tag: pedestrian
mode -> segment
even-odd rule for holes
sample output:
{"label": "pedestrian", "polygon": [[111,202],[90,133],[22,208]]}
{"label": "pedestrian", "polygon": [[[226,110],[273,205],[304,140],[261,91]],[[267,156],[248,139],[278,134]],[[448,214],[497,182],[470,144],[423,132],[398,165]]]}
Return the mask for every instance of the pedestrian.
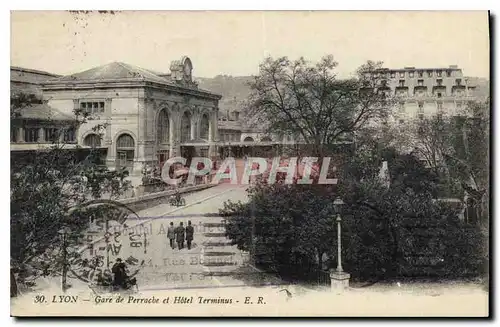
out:
{"label": "pedestrian", "polygon": [[186,235],[187,247],[189,251],[191,248],[191,244],[193,240],[194,230],[193,226],[191,225],[191,221],[188,221],[188,225],[185,230],[186,231]]}
{"label": "pedestrian", "polygon": [[184,248],[185,233],[185,229],[183,225],[183,222],[180,222],[180,225],[176,228],[175,232],[176,236],[176,240],[178,245],[178,249],[180,250]]}
{"label": "pedestrian", "polygon": [[175,247],[175,230],[174,223],[172,222],[170,222],[170,226],[168,228],[167,233],[167,237],[169,240],[170,246],[173,250]]}
{"label": "pedestrian", "polygon": [[113,266],[112,268],[113,278],[113,286],[116,288],[120,288],[125,289],[126,287],[126,282],[127,278],[126,267],[124,263],[122,262],[121,258],[117,258],[116,262]]}

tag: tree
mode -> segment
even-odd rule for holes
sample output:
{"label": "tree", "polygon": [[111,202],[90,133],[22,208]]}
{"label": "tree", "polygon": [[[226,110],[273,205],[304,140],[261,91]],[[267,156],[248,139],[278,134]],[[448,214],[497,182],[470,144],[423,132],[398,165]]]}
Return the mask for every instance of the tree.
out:
{"label": "tree", "polygon": [[[17,159],[12,159],[11,170],[11,266],[15,272],[17,284],[33,285],[36,279],[41,276],[60,274],[61,265],[66,263],[61,261],[61,243],[59,231],[65,228],[70,230],[68,241],[68,245],[72,259],[79,254],[73,249],[81,242],[81,234],[88,225],[88,218],[84,219],[77,214],[69,214],[70,209],[94,199],[107,198],[116,198],[130,187],[130,182],[126,180],[127,171],[111,171],[100,163],[100,153],[94,149],[88,153],[78,146],[72,150],[66,142],[60,142],[59,136],[47,149],[35,151],[21,162]],[[75,114],[75,125],[85,124],[88,115],[78,110]],[[12,99],[11,112],[27,107],[26,102]],[[12,124],[23,117],[18,115],[11,116]],[[95,132],[102,131],[102,126],[96,126]],[[108,209],[103,208],[99,214],[104,215]],[[63,128],[57,133],[64,133]],[[19,96],[24,99],[30,96]]]}
{"label": "tree", "polygon": [[312,148],[312,154],[321,158],[328,149],[329,145],[346,139],[369,121],[386,118],[393,100],[388,91],[383,75],[378,73],[382,71],[382,63],[370,61],[356,71],[355,77],[348,79],[339,79],[335,72],[337,64],[331,55],[323,57],[317,64],[312,64],[301,58],[295,61],[290,60],[286,57],[275,59],[268,57],[260,66],[260,72],[250,84],[251,92],[247,105],[247,115],[254,118],[257,124],[264,127],[267,132],[296,136]]}
{"label": "tree", "polygon": [[426,162],[436,175],[440,175],[446,193],[456,197],[463,197],[465,203],[469,202],[477,212],[481,224],[485,226],[488,221],[488,204],[489,198],[488,194],[489,180],[489,99],[485,103],[473,102],[469,103],[465,113],[461,115],[448,117],[433,117],[407,123],[399,128],[398,135],[400,148],[405,147],[410,147],[416,155]]}
{"label": "tree", "polygon": [[[381,279],[391,279],[411,273],[425,275],[430,273],[423,268],[413,267],[412,258],[420,256],[437,262],[430,272],[441,277],[460,277],[464,274],[477,274],[481,271],[482,263],[485,253],[482,249],[483,238],[476,229],[467,229],[465,224],[458,219],[457,209],[435,200],[438,178],[414,155],[398,153],[395,149],[387,149],[373,141],[360,144],[355,154],[338,167],[339,184],[328,188],[317,185],[256,184],[249,189],[249,204],[227,202],[220,213],[228,216],[227,235],[241,250],[250,251],[257,264],[269,271],[277,272],[283,277],[306,279],[312,269],[321,269],[323,253],[328,255],[332,269],[336,261],[336,227],[332,202],[339,195],[346,204],[342,213],[343,257],[344,266],[356,280],[376,282]],[[381,161],[389,161],[391,183],[388,188],[378,177]],[[422,236],[431,246],[422,243]],[[413,229],[414,225],[421,226],[420,230]]]}

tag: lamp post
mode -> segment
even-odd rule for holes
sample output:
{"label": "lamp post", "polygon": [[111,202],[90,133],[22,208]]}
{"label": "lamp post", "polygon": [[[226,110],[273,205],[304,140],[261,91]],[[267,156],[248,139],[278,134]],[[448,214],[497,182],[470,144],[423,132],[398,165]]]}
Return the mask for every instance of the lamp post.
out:
{"label": "lamp post", "polygon": [[333,268],[330,272],[331,286],[332,291],[339,293],[343,292],[347,288],[349,284],[350,274],[344,272],[342,267],[341,248],[341,213],[344,203],[341,198],[336,198],[333,203],[334,211],[336,216],[335,220],[337,224],[337,267],[334,271]]}
{"label": "lamp post", "polygon": [[337,198],[333,203],[336,216],[337,228],[337,257],[338,255],[337,262],[337,272],[341,272],[343,271],[342,267],[341,250],[341,210],[344,203],[341,198]]}
{"label": "lamp post", "polygon": [[68,288],[67,281],[67,237],[70,231],[68,227],[65,227],[58,231],[58,233],[60,236],[61,240],[62,252],[63,257],[62,260],[62,274],[61,287],[63,292],[66,292],[67,288]]}

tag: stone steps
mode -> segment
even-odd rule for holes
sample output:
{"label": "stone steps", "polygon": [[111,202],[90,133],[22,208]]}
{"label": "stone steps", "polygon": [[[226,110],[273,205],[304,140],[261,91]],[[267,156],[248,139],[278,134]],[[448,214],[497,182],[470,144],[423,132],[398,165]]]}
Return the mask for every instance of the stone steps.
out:
{"label": "stone steps", "polygon": [[205,273],[210,276],[230,276],[245,264],[247,259],[238,249],[236,245],[232,245],[230,240],[226,238],[225,232],[221,230],[225,225],[224,218],[218,217],[220,221],[212,221],[204,223],[202,227],[207,228],[218,229],[218,232],[209,232],[203,233],[205,240],[202,244],[204,250],[202,256]]}

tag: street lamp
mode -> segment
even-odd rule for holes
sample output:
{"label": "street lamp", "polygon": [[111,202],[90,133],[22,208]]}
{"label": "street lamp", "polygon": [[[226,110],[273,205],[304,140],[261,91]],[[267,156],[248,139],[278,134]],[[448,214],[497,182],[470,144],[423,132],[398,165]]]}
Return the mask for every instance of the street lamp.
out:
{"label": "street lamp", "polygon": [[337,242],[338,262],[336,270],[332,269],[330,272],[331,285],[332,291],[339,293],[347,289],[349,284],[350,274],[344,272],[342,268],[341,253],[341,213],[344,203],[341,198],[336,198],[333,203],[333,206],[336,217],[335,221],[337,222]]}
{"label": "street lamp", "polygon": [[337,243],[338,259],[337,269],[338,273],[343,271],[342,267],[341,256],[341,216],[342,208],[345,203],[343,202],[341,198],[337,197],[334,201],[333,203],[334,209],[335,215],[336,213],[337,231]]}
{"label": "street lamp", "polygon": [[70,229],[66,226],[61,229],[58,232],[59,235],[61,240],[61,244],[63,256],[62,263],[63,264],[62,271],[62,291],[65,292],[68,287],[67,282],[67,251],[67,239],[69,232],[70,234]]}

